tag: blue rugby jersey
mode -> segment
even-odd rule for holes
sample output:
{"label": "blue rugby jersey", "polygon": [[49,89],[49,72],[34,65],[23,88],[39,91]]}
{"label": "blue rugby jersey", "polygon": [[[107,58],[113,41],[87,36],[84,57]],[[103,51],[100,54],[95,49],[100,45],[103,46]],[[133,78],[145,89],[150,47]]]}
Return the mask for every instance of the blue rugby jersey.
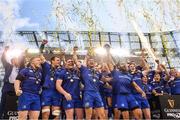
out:
{"label": "blue rugby jersey", "polygon": [[174,80],[170,80],[169,83],[169,85],[171,89],[171,94],[176,95],[176,94],[180,94],[180,78],[175,78]]}
{"label": "blue rugby jersey", "polygon": [[98,72],[93,69],[86,67],[82,65],[81,64],[80,71],[82,79],[82,83],[84,84],[84,91],[90,91],[99,92],[99,83],[102,77],[101,73]]}
{"label": "blue rugby jersey", "polygon": [[57,75],[57,80],[60,80],[58,79],[62,80],[62,86],[65,91],[71,94],[74,99],[76,99],[80,98],[80,78],[77,70],[73,69],[71,70],[65,69],[61,70],[63,71],[57,72],[56,77]]}
{"label": "blue rugby jersey", "polygon": [[[135,72],[137,73],[131,74],[133,77],[133,81],[144,91],[143,87],[142,78],[143,75],[142,72]],[[136,88],[132,88],[132,93],[135,94],[141,94],[137,92],[138,91],[134,89]]]}
{"label": "blue rugby jersey", "polygon": [[160,82],[153,81],[152,80],[151,85],[153,89],[154,90],[158,93],[164,93],[164,84],[163,80],[158,81]]}
{"label": "blue rugby jersey", "polygon": [[147,76],[148,76],[148,83],[151,83],[153,80],[155,72],[156,71],[153,70],[149,71],[149,72]]}
{"label": "blue rugby jersey", "polygon": [[55,85],[56,79],[56,72],[59,72],[63,69],[59,68],[54,68],[51,66],[52,65],[46,62],[42,64],[43,76],[44,81],[43,86],[44,88],[51,89],[56,89]]}
{"label": "blue rugby jersey", "polygon": [[112,83],[113,91],[116,91],[117,94],[131,94],[132,89],[132,85],[131,85],[133,81],[132,77],[128,72],[124,73],[116,70],[113,70],[112,73],[113,78]]}
{"label": "blue rugby jersey", "polygon": [[[103,89],[105,96],[110,97],[108,96],[112,96],[112,89],[108,88],[106,88],[104,87]],[[107,77],[112,77],[111,73],[103,72],[102,71],[102,76]]]}
{"label": "blue rugby jersey", "polygon": [[19,73],[17,77],[17,80],[21,80],[21,84],[20,86],[23,92],[27,92],[35,94],[39,94],[40,90],[41,90],[42,74],[42,70],[40,69],[35,70],[31,67],[27,67],[27,68],[22,69]]}
{"label": "blue rugby jersey", "polygon": [[148,83],[146,84],[143,83],[143,89],[146,94],[147,99],[150,99],[152,96],[152,86],[149,84]]}

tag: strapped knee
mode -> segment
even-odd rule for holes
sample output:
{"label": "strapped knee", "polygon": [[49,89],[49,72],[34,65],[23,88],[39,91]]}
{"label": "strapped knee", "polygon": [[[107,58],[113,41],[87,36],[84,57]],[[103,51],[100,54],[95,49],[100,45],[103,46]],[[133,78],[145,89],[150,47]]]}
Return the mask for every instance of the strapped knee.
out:
{"label": "strapped knee", "polygon": [[61,115],[60,114],[60,110],[54,110],[52,113],[52,115],[57,116]]}
{"label": "strapped knee", "polygon": [[42,109],[42,113],[49,112],[50,112],[50,109],[46,108],[47,109]]}

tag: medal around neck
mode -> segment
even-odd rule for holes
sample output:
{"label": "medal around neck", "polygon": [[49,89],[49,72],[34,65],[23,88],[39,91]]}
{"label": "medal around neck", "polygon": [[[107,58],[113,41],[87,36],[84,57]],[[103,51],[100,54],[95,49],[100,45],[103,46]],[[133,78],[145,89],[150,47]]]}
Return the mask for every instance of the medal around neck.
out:
{"label": "medal around neck", "polygon": [[36,84],[39,84],[38,80],[37,82],[36,80]]}
{"label": "medal around neck", "polygon": [[71,78],[70,82],[74,82],[73,78],[72,80]]}

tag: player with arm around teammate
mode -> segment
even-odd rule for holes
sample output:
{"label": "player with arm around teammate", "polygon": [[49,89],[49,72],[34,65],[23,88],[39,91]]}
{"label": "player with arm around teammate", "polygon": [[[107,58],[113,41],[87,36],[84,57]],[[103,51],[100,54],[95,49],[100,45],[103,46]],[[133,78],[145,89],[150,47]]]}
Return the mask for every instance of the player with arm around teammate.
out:
{"label": "player with arm around teammate", "polygon": [[60,107],[62,98],[61,96],[56,89],[56,80],[55,76],[56,72],[61,70],[60,65],[60,58],[56,56],[53,57],[52,56],[50,64],[49,62],[45,60],[44,56],[41,56],[42,61],[43,61],[42,65],[43,75],[44,80],[42,93],[41,96],[42,115],[42,119],[45,120],[49,119],[50,111],[52,111],[52,115],[54,116],[54,119],[59,119],[60,115]]}
{"label": "player with arm around teammate", "polygon": [[140,117],[143,117],[139,114],[140,108],[139,110],[139,105],[138,103],[132,94],[132,87],[134,87],[143,97],[147,96],[145,94],[139,86],[133,81],[132,76],[128,73],[128,69],[126,64],[121,64],[118,69],[115,69],[112,63],[113,63],[112,59],[110,56],[108,62],[109,69],[111,72],[113,78],[112,81],[112,87],[117,93],[117,98],[116,96],[117,105],[116,105],[119,110],[121,110],[123,118],[124,119],[129,119],[129,110],[131,110],[136,120],[137,119],[143,119]]}
{"label": "player with arm around teammate", "polygon": [[61,71],[57,73],[56,89],[59,90],[57,91],[63,95],[62,107],[65,109],[66,117],[66,119],[73,119],[74,115],[75,112],[76,114],[76,118],[79,119],[83,119],[83,112],[82,101],[80,97],[80,78],[78,70],[74,67],[74,61],[72,59],[68,59],[66,62],[65,68]]}

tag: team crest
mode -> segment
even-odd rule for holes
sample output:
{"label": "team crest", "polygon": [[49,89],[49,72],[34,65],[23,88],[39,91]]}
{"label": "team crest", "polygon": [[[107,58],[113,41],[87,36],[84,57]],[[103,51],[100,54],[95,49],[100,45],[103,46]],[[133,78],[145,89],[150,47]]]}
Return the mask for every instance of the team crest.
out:
{"label": "team crest", "polygon": [[90,106],[89,102],[86,102],[85,105],[85,107],[89,107]]}
{"label": "team crest", "polygon": [[69,108],[72,106],[69,104],[66,106]]}
{"label": "team crest", "polygon": [[42,102],[42,105],[45,105],[45,102]]}
{"label": "team crest", "polygon": [[25,110],[26,106],[26,105],[24,105],[23,107]]}
{"label": "team crest", "polygon": [[122,104],[120,105],[123,107],[126,105]]}

